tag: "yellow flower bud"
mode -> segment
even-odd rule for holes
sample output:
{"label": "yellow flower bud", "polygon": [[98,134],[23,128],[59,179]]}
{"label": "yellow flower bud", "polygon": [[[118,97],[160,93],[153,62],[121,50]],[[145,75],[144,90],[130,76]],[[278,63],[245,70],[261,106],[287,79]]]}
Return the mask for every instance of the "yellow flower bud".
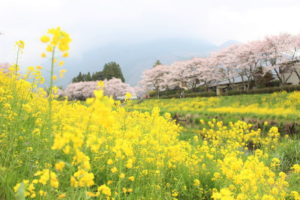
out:
{"label": "yellow flower bud", "polygon": [[50,41],[50,38],[47,36],[45,35],[40,38],[41,42],[46,43]]}
{"label": "yellow flower bud", "polygon": [[16,45],[19,47],[17,48],[24,49],[25,44],[24,41],[20,40],[16,42]]}

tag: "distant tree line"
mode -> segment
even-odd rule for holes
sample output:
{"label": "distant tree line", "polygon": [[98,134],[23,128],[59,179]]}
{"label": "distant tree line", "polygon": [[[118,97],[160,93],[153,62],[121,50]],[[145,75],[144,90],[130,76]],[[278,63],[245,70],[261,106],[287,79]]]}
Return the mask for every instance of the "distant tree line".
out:
{"label": "distant tree line", "polygon": [[105,64],[102,71],[98,71],[93,73],[87,72],[89,73],[84,73],[80,72],[77,76],[72,79],[72,81],[73,83],[78,82],[93,81],[106,80],[104,79],[109,80],[113,78],[117,78],[122,80],[124,83],[125,81],[120,65],[115,62],[110,62]]}

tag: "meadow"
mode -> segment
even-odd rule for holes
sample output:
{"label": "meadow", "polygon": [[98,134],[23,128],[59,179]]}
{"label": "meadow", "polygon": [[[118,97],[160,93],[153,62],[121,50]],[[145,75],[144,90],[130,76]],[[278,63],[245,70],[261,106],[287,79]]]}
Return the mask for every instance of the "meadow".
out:
{"label": "meadow", "polygon": [[[112,199],[141,199],[150,200],[165,199],[170,200],[203,199],[226,200],[265,200],[300,199],[300,142],[297,135],[289,135],[266,123],[260,129],[240,120],[225,123],[214,118],[198,120],[198,130],[190,133],[174,120],[170,112],[178,111],[187,112],[203,112],[228,113],[230,109],[242,116],[241,107],[247,109],[254,116],[267,115],[298,120],[299,93],[282,93],[278,94],[213,98],[158,100],[146,100],[142,102],[131,101],[128,94],[124,105],[103,94],[103,82],[99,82],[100,89],[95,92],[95,97],[86,99],[85,103],[77,101],[57,100],[54,74],[55,57],[58,53],[67,54],[69,39],[67,34],[60,29],[49,29],[50,36],[44,36],[40,39],[47,44],[47,54],[52,60],[50,69],[52,77],[49,90],[45,91],[39,85],[43,80],[40,66],[30,67],[25,75],[18,73],[17,66],[12,66],[9,72],[0,72],[0,199]],[[190,134],[190,138],[182,138],[182,134]]]}

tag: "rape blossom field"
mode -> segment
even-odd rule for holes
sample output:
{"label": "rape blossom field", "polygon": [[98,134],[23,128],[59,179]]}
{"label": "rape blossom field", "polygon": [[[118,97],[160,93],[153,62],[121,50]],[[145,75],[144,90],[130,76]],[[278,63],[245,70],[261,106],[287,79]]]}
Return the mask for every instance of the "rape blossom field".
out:
{"label": "rape blossom field", "polygon": [[161,108],[161,110],[165,112],[187,114],[198,114],[203,116],[216,117],[225,115],[228,118],[232,118],[238,120],[234,117],[244,117],[257,118],[267,120],[295,121],[299,120],[300,114],[300,92],[296,91],[289,93],[284,91],[271,94],[242,95],[234,96],[207,97],[195,98],[173,99],[152,99],[141,101],[132,102],[128,107],[134,110],[148,111],[157,106]]}
{"label": "rape blossom field", "polygon": [[[46,52],[41,55],[51,60],[50,70],[51,76],[48,92],[40,87],[44,80],[40,66],[29,67],[26,74],[19,73],[17,64],[0,73],[0,199],[111,199],[141,199],[150,200],[165,199],[169,200],[202,199],[227,200],[300,200],[300,143],[297,135],[290,136],[283,132],[279,132],[277,127],[266,125],[262,128],[255,128],[251,124],[238,120],[226,123],[215,119],[199,120],[199,128],[189,140],[182,140],[178,137],[184,129],[172,119],[170,112],[180,109],[189,112],[193,111],[242,113],[238,111],[243,106],[253,115],[290,116],[298,120],[299,93],[281,93],[263,96],[262,101],[254,105],[232,105],[220,106],[226,104],[226,98],[204,98],[191,100],[148,100],[138,104],[130,100],[130,94],[126,94],[125,105],[103,94],[103,82],[99,82],[99,90],[94,91],[95,97],[86,99],[84,103],[79,101],[57,100],[57,94],[55,68],[63,64],[63,60],[56,61],[58,54],[68,58],[69,44],[71,40],[70,36],[59,28],[51,29],[40,40],[46,44]],[[24,49],[24,43],[20,40],[17,44],[20,52]],[[275,103],[271,105],[269,98],[273,99]],[[165,110],[164,114],[160,114],[160,109]],[[61,78],[65,71],[60,70]],[[257,95],[250,98],[259,99]]]}

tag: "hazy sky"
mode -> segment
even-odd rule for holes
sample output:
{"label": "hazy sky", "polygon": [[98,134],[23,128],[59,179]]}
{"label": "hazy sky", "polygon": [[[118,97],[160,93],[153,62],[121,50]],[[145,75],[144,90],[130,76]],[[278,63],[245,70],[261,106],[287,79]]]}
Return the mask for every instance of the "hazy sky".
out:
{"label": "hazy sky", "polygon": [[216,44],[220,44],[228,40],[248,41],[261,38],[267,35],[285,32],[296,34],[300,32],[300,0],[294,0],[0,0],[0,32],[4,33],[0,38],[0,62],[8,61],[12,62],[15,56],[14,41],[21,39],[25,41],[26,47],[23,57],[23,63],[30,64],[34,62],[43,50],[43,46],[39,41],[40,36],[51,27],[61,26],[65,31],[69,32],[73,39],[71,55],[78,57],[84,52],[94,47],[116,42],[131,43],[162,38],[170,38],[185,37],[206,40]]}

